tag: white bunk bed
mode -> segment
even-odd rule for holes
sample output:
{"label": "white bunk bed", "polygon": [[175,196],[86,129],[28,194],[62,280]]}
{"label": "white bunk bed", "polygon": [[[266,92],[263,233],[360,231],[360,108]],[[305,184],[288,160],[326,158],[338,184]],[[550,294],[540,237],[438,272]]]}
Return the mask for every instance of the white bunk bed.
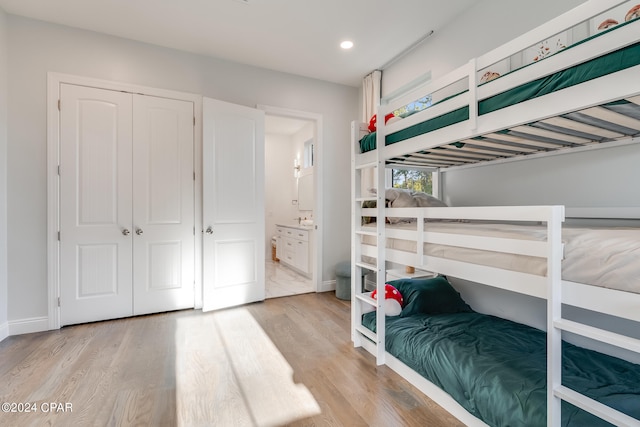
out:
{"label": "white bunk bed", "polygon": [[[564,210],[563,206],[480,207],[472,208],[386,208],[384,190],[371,197],[363,188],[363,173],[374,169],[377,189],[385,189],[385,167],[413,168],[428,167],[440,169],[492,162],[561,150],[586,150],[640,142],[640,61],[581,81],[560,84],[555,90],[496,106],[494,99],[507,96],[543,78],[559,81],[555,76],[626,49],[636,53],[640,39],[640,18],[573,45],[563,51],[508,73],[485,84],[479,84],[480,76],[498,66],[522,57],[530,47],[568,32],[577,34],[605,12],[626,2],[611,0],[592,0],[487,54],[477,58],[426,87],[378,108],[378,118],[425,96],[443,92],[462,81],[467,90],[445,98],[427,109],[388,125],[379,119],[373,150],[365,151],[360,142],[366,128],[355,121],[352,125],[353,154],[352,159],[352,341],[375,355],[377,364],[387,364],[468,425],[486,425],[469,413],[446,393],[385,351],[384,299],[374,300],[356,279],[369,270],[377,273],[376,291],[384,296],[386,262],[393,262],[533,296],[547,300],[547,425],[561,426],[561,400],[565,401],[616,425],[640,425],[639,421],[577,393],[562,384],[562,330],[632,351],[640,353],[640,340],[574,322],[562,317],[562,305],[566,304],[640,322],[640,290],[620,290],[562,279]],[[514,237],[494,237],[431,231],[426,220],[500,221],[544,224],[544,238],[538,241]],[[543,259],[546,267],[541,275],[431,255],[428,246],[437,244]],[[640,218],[640,207],[607,209],[607,218]],[[387,228],[382,217],[414,218],[412,229]],[[376,333],[362,325],[363,308],[376,306]],[[413,250],[402,250],[388,247],[392,238],[412,242]],[[569,210],[566,216],[597,217],[599,210]],[[464,118],[433,125],[422,125],[461,111]],[[378,217],[375,228],[362,226],[362,217]],[[362,203],[376,200],[377,208],[363,208]]]}

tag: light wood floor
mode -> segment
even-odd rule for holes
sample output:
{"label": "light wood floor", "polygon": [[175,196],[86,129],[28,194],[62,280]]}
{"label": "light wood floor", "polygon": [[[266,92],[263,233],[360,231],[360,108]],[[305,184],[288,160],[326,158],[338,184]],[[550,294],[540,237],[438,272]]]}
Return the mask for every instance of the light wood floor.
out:
{"label": "light wood floor", "polygon": [[306,426],[456,426],[462,425],[387,367],[377,367],[372,356],[363,350],[352,348],[349,329],[349,303],[336,299],[332,292],[279,298],[238,308],[209,313],[191,310],[68,327],[58,331],[10,337],[0,343],[0,402],[16,403],[11,409],[26,410],[23,404],[29,403],[30,413],[0,413],[0,426],[107,426],[144,425],[161,426],[269,426],[283,425]]}

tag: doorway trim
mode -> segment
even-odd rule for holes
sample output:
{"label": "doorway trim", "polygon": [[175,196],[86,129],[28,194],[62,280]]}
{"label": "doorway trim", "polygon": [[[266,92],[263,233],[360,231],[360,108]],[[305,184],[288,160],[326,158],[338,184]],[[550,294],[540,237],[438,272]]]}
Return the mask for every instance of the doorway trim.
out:
{"label": "doorway trim", "polygon": [[[60,316],[59,297],[60,293],[59,248],[58,234],[59,230],[59,171],[60,127],[59,114],[60,84],[67,84],[134,93],[152,96],[194,102],[194,170],[195,174],[194,197],[194,222],[196,232],[202,228],[202,96],[200,95],[93,78],[53,72],[48,72],[47,77],[47,264],[48,314],[48,330],[60,329]],[[194,291],[194,308],[202,308],[202,233],[195,232]]]}
{"label": "doorway trim", "polygon": [[322,262],[323,240],[323,156],[323,118],[321,114],[298,110],[272,106],[268,105],[259,104],[255,107],[264,111],[266,115],[276,116],[307,120],[315,123],[316,148],[314,162],[314,166],[318,166],[314,169],[314,229],[315,233],[314,240],[314,256],[313,279],[316,292],[324,292],[332,289],[324,285],[323,278],[323,266]]}

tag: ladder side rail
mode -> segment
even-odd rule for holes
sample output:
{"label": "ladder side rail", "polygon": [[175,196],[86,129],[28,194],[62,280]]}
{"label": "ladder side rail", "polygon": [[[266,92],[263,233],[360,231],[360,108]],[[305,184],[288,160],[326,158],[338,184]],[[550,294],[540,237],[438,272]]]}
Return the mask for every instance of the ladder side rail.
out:
{"label": "ladder side rail", "polygon": [[547,426],[552,427],[559,427],[561,423],[561,398],[554,392],[562,386],[562,334],[560,329],[556,328],[555,323],[562,317],[562,282],[561,278],[562,246],[562,223],[564,219],[564,206],[551,206],[547,222],[547,243],[548,247],[547,262]]}
{"label": "ladder side rail", "polygon": [[377,217],[376,221],[377,229],[377,242],[376,283],[377,296],[376,319],[377,342],[376,343],[376,361],[377,365],[381,365],[385,363],[385,333],[386,329],[385,308],[386,260],[385,254],[386,244],[386,230],[385,225],[386,211],[386,188],[385,165],[384,150],[385,152],[385,110],[383,106],[379,106],[378,113],[376,141],[376,199]]}

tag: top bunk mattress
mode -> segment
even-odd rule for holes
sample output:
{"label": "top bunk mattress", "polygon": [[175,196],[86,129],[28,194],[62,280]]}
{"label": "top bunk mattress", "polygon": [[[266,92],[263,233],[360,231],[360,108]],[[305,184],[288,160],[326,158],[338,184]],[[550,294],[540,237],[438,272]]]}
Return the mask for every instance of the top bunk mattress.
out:
{"label": "top bunk mattress", "polygon": [[[576,227],[564,225],[562,232],[562,238],[564,246],[564,257],[562,263],[562,279],[568,281],[640,294],[640,228],[622,227]],[[481,250],[445,245],[424,243],[424,255],[466,262],[486,266],[542,276],[546,275],[546,259],[522,255]],[[541,241],[546,240],[546,227],[540,226],[515,224],[439,222],[425,223],[425,232],[456,234],[524,240]],[[409,240],[387,237],[387,249],[415,253],[417,244],[415,240]],[[410,223],[387,224],[387,229],[416,230],[416,222]],[[376,237],[362,236],[363,244],[375,245]],[[364,226],[375,227],[375,223]]]}
{"label": "top bunk mattress", "polygon": [[[539,78],[506,91],[482,100],[478,104],[478,116],[484,115],[529,100],[533,99],[592,80],[635,66],[640,64],[640,42],[619,49],[544,77]],[[449,126],[469,119],[469,107],[465,106],[385,136],[385,145],[389,145]],[[361,153],[376,150],[376,132],[363,136],[360,142]],[[636,21],[637,19],[622,24],[572,45],[557,53],[559,55],[575,46]],[[491,84],[494,80],[483,84]]]}

